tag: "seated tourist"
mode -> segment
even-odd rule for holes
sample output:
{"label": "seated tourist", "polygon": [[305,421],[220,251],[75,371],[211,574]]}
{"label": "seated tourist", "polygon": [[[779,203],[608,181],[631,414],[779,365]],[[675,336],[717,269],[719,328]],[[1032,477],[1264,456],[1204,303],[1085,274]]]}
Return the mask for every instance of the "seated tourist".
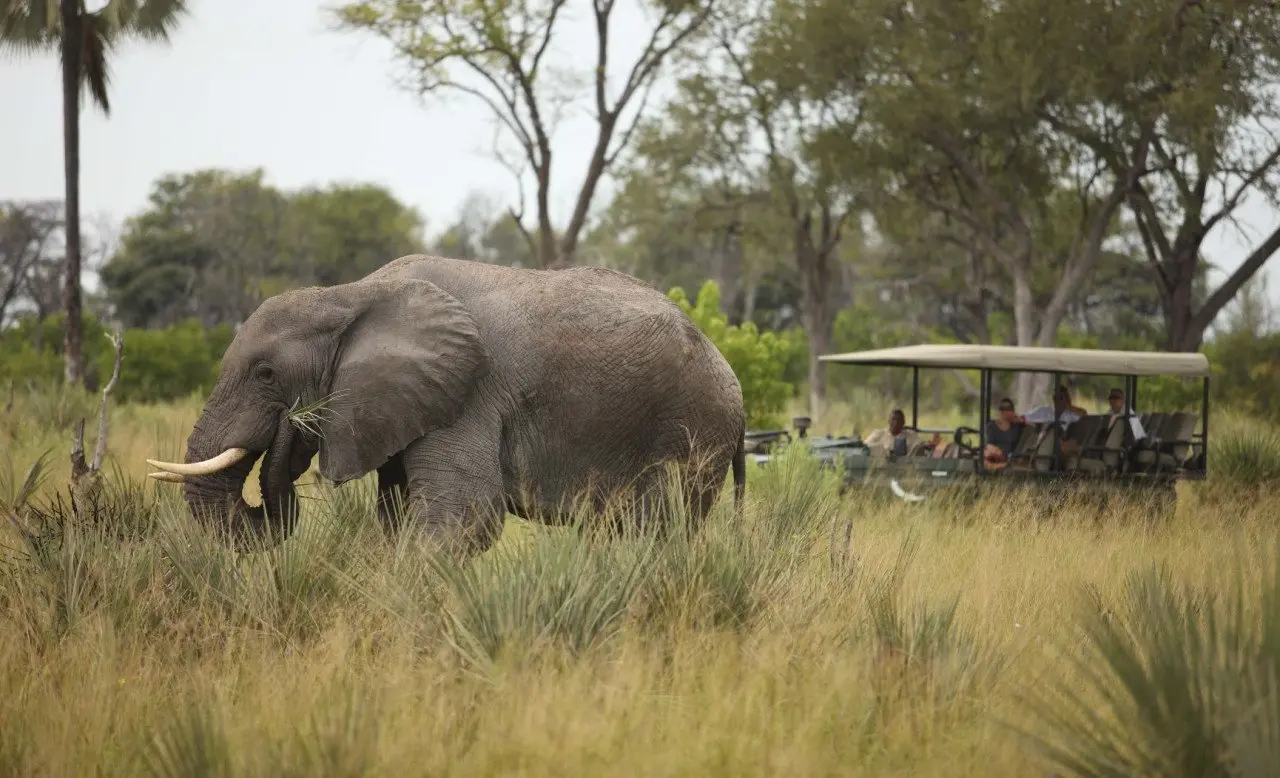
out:
{"label": "seated tourist", "polygon": [[1083,408],[1072,404],[1070,392],[1065,385],[1059,385],[1054,393],[1053,404],[1038,407],[1024,415],[1016,418],[1022,423],[1047,423],[1057,420],[1063,428],[1087,415],[1087,411]]}
{"label": "seated tourist", "polygon": [[1127,416],[1134,441],[1140,441],[1148,437],[1138,416],[1126,407],[1125,394],[1120,388],[1111,388],[1108,397],[1110,409],[1108,428],[1120,417]]}
{"label": "seated tourist", "polygon": [[1000,469],[1006,466],[1020,437],[1023,426],[1018,420],[1013,401],[1009,398],[1003,398],[998,405],[999,414],[997,418],[987,420],[985,434],[986,443],[983,455],[986,466],[990,469]]}
{"label": "seated tourist", "polygon": [[[894,409],[890,414],[887,428],[876,429],[863,441],[873,455],[886,456],[905,456],[915,448],[919,442],[917,431],[905,427],[905,415],[901,409]],[[941,434],[935,433],[930,441],[924,445],[924,449],[932,449],[941,442]]]}

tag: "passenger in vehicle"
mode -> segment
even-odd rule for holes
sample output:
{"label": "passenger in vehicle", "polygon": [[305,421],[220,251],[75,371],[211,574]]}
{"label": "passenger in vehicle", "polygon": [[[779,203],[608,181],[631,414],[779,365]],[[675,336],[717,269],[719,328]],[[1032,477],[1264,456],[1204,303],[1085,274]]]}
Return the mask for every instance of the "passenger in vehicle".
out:
{"label": "passenger in vehicle", "polygon": [[1108,399],[1110,408],[1109,420],[1107,426],[1108,430],[1118,417],[1127,415],[1134,441],[1140,441],[1148,437],[1138,416],[1131,410],[1127,410],[1125,406],[1125,394],[1123,390],[1118,388],[1111,388]]}
{"label": "passenger in vehicle", "polygon": [[[1072,404],[1069,389],[1064,385],[1059,385],[1055,391],[1052,405],[1041,406],[1018,418],[1023,423],[1050,423],[1057,419],[1061,430],[1066,431],[1068,427],[1088,414],[1086,409]],[[1074,456],[1080,451],[1079,441],[1069,439],[1060,441],[1059,450],[1063,456]],[[1036,441],[1037,449],[1044,433]]]}
{"label": "passenger in vehicle", "polygon": [[988,469],[997,470],[1005,467],[1020,437],[1023,426],[1018,419],[1013,401],[1007,397],[1001,399],[998,407],[999,417],[987,420],[985,432],[986,443],[984,451],[985,464]]}
{"label": "passenger in vehicle", "polygon": [[[905,456],[921,442],[916,431],[905,427],[905,413],[900,409],[895,409],[890,412],[887,428],[876,429],[863,441],[873,455],[886,456]],[[926,449],[932,449],[941,442],[940,434],[935,433],[930,441],[924,444]]]}
{"label": "passenger in vehicle", "polygon": [[1087,411],[1083,408],[1072,404],[1070,392],[1065,385],[1059,385],[1054,393],[1053,404],[1038,407],[1017,419],[1022,423],[1047,423],[1058,419],[1060,425],[1064,428],[1087,415]]}

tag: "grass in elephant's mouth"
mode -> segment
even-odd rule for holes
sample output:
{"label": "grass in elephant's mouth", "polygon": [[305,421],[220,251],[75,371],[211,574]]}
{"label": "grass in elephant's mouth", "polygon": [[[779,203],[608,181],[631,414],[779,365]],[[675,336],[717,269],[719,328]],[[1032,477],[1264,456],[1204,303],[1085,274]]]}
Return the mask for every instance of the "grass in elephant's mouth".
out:
{"label": "grass in elephant's mouth", "polygon": [[[1228,503],[1188,490],[1177,518],[1159,527],[1140,524],[1115,505],[1101,526],[1066,509],[1052,524],[1037,522],[1033,505],[986,503],[960,511],[840,498],[832,480],[801,458],[750,471],[748,514],[735,525],[727,503],[696,542],[586,541],[571,532],[510,522],[500,545],[466,568],[432,558],[406,538],[391,549],[378,540],[371,478],[336,489],[314,484],[297,536],[271,552],[238,558],[193,526],[173,488],[108,492],[159,518],[121,540],[74,520],[23,546],[10,522],[0,522],[0,773],[19,775],[583,775],[1045,775],[1044,751],[1063,747],[1085,775],[1102,756],[1117,760],[1119,773],[1177,775],[1214,772],[1187,754],[1227,754],[1245,776],[1249,764],[1272,765],[1280,724],[1265,696],[1280,673],[1271,635],[1280,634],[1280,598],[1271,586],[1278,542],[1271,501]],[[188,424],[194,413],[158,408],[112,423],[123,441],[113,458],[132,463],[130,424]],[[40,450],[12,452],[15,487]],[[833,550],[852,520],[851,559]],[[59,474],[50,470],[39,489],[57,488]],[[1123,689],[1111,674],[1128,666]],[[1199,613],[1220,614],[1211,629]]]}
{"label": "grass in elephant's mouth", "polygon": [[322,437],[321,424],[324,419],[325,414],[330,408],[330,404],[341,395],[341,391],[330,394],[306,405],[301,405],[301,398],[297,398],[288,412],[288,418],[296,427],[313,437],[318,438]]}

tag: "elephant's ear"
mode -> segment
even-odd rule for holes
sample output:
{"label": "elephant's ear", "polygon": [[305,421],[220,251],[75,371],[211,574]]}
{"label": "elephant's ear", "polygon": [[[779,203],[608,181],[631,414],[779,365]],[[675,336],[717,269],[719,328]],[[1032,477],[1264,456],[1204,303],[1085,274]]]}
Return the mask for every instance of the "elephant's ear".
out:
{"label": "elephant's ear", "polygon": [[429,281],[411,279],[361,281],[325,290],[336,296],[335,303],[350,310],[350,321],[338,335],[329,399],[320,417],[319,465],[322,476],[339,483],[358,478],[384,464],[390,457],[427,432],[454,423],[489,366],[476,323],[462,303]]}

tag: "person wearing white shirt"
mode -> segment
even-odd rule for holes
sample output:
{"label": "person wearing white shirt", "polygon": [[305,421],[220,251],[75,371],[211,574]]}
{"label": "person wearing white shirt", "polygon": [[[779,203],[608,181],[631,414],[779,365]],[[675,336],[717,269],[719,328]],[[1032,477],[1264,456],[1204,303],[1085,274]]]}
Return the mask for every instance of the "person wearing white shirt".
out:
{"label": "person wearing white shirt", "polygon": [[1147,436],[1139,417],[1125,407],[1125,395],[1122,389],[1116,388],[1111,388],[1109,393],[1110,419],[1108,426],[1121,416],[1127,416],[1134,441],[1142,440]]}
{"label": "person wearing white shirt", "polygon": [[1069,390],[1064,386],[1059,385],[1055,391],[1053,404],[1038,407],[1024,414],[1020,419],[1025,423],[1046,423],[1058,420],[1061,426],[1065,427],[1085,416],[1087,412],[1084,408],[1072,405]]}

